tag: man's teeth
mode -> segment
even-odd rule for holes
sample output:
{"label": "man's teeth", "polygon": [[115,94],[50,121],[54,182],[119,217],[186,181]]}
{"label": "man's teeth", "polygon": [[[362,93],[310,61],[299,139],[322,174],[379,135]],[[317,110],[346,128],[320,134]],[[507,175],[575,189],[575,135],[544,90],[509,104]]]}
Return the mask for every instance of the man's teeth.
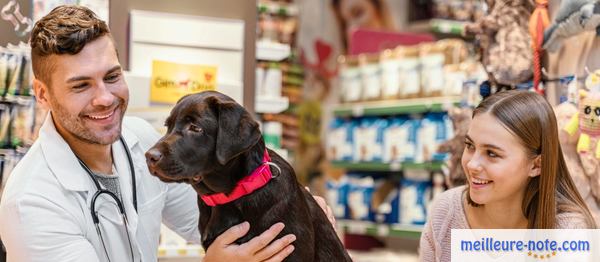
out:
{"label": "man's teeth", "polygon": [[97,116],[89,115],[87,116],[93,119],[99,120],[100,119],[105,119],[111,116],[112,116],[112,115],[114,111],[106,115],[102,116]]}
{"label": "man's teeth", "polygon": [[493,182],[490,180],[485,180],[474,178],[472,179],[473,183],[478,184],[487,184]]}

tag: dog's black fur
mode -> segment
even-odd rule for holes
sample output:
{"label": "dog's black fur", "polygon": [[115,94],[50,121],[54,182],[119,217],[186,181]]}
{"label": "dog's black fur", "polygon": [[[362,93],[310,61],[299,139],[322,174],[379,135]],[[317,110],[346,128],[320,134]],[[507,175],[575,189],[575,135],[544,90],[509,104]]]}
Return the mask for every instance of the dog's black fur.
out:
{"label": "dog's black fur", "polygon": [[[185,182],[191,184],[199,195],[219,193],[230,193],[239,181],[261,165],[265,146],[258,124],[246,110],[232,99],[218,92],[207,91],[200,93],[186,96],[177,103],[167,120],[168,131],[146,155],[151,172],[163,181],[170,182]],[[216,238],[227,229],[244,221],[248,221],[251,225],[249,233],[237,241],[239,245],[259,235],[277,222],[283,222],[286,226],[277,238],[292,233],[298,238],[293,244],[296,249],[285,261],[351,261],[329,220],[311,195],[298,183],[293,169],[284,159],[271,150],[267,150],[273,161],[282,171],[270,166],[275,177],[268,184],[248,195],[227,204],[210,207],[199,198],[200,219],[199,226],[203,245],[206,250]]]}

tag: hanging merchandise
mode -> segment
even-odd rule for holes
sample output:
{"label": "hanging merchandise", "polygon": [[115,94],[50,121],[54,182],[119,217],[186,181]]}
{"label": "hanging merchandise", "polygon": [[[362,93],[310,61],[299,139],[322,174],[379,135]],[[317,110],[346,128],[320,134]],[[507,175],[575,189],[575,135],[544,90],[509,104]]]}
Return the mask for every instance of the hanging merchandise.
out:
{"label": "hanging merchandise", "polygon": [[550,52],[557,52],[565,40],[570,37],[587,31],[594,31],[600,24],[600,2],[593,0],[579,0],[577,1],[561,1],[560,6],[555,16],[554,20],[544,32],[543,43],[543,48]]}
{"label": "hanging merchandise", "polygon": [[22,37],[28,34],[32,30],[33,26],[33,22],[31,18],[23,16],[22,12],[21,12],[19,3],[15,0],[11,0],[0,9],[0,18],[5,21],[10,22],[14,26],[14,30],[17,35]]}
{"label": "hanging merchandise", "polygon": [[461,161],[463,152],[465,147],[465,142],[466,136],[472,116],[472,109],[468,108],[453,108],[448,111],[449,116],[452,121],[454,136],[449,139],[438,147],[438,152],[443,153],[449,153],[450,157],[446,163],[446,167],[444,171],[446,179],[446,184],[450,187],[454,187],[462,185],[466,183],[466,176],[462,167]]}
{"label": "hanging merchandise", "polygon": [[474,23],[468,24],[465,28],[465,33],[475,35],[481,52],[481,61],[489,76],[489,81],[492,86],[499,85],[505,85],[512,86],[530,80],[533,74],[533,56],[530,48],[531,44],[531,37],[528,31],[528,20],[534,8],[533,2],[528,0],[510,0],[508,1],[491,1],[488,14]]}
{"label": "hanging merchandise", "polygon": [[582,90],[580,91],[579,112],[575,114],[565,128],[565,129],[572,137],[579,129],[580,133],[577,145],[577,153],[586,153],[591,152],[596,158],[600,158],[600,70],[596,70],[589,75],[585,82],[586,87],[589,91]]}
{"label": "hanging merchandise", "polygon": [[542,79],[542,54],[543,35],[545,28],[547,28],[549,24],[548,9],[547,11],[548,4],[548,0],[535,0],[536,6],[530,18],[529,25],[529,32],[532,38],[533,60],[534,71],[533,73],[534,77],[533,82],[534,82],[533,86],[536,92],[543,94],[544,92],[540,87],[540,83]]}

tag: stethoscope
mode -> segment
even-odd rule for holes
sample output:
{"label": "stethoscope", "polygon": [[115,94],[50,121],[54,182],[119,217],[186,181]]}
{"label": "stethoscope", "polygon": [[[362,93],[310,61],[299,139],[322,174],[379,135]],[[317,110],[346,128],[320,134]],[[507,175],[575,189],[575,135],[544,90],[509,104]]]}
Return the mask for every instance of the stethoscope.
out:
{"label": "stethoscope", "polygon": [[[95,205],[97,198],[103,195],[107,195],[115,201],[121,215],[128,241],[131,254],[131,261],[134,261],[133,245],[128,230],[128,221],[123,204],[115,194],[107,190],[102,188],[90,169],[78,156],[77,158],[80,164],[90,177],[94,183],[97,189],[91,200],[90,212],[98,235],[100,239],[106,256],[109,262],[110,260],[108,253],[100,228],[98,214]],[[135,172],[133,162],[130,151],[122,136],[119,138],[125,150],[128,159],[132,185],[133,203],[136,213],[137,211],[137,200],[136,187]]]}

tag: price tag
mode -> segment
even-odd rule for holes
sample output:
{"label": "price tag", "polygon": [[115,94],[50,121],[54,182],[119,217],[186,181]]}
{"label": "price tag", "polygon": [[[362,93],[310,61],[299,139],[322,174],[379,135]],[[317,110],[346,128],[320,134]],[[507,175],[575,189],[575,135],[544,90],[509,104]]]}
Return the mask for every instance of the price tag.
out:
{"label": "price tag", "polygon": [[402,164],[399,162],[393,162],[391,163],[390,164],[390,171],[400,171],[402,168]]}
{"label": "price tag", "polygon": [[355,105],[353,106],[352,107],[352,114],[353,116],[358,117],[363,116],[364,112],[364,107],[361,105]]}
{"label": "price tag", "polygon": [[380,236],[387,236],[389,235],[390,227],[388,225],[380,224],[377,228],[377,235]]}
{"label": "price tag", "polygon": [[351,222],[347,224],[348,228],[348,233],[355,234],[365,234],[367,231],[368,225],[362,222]]}

